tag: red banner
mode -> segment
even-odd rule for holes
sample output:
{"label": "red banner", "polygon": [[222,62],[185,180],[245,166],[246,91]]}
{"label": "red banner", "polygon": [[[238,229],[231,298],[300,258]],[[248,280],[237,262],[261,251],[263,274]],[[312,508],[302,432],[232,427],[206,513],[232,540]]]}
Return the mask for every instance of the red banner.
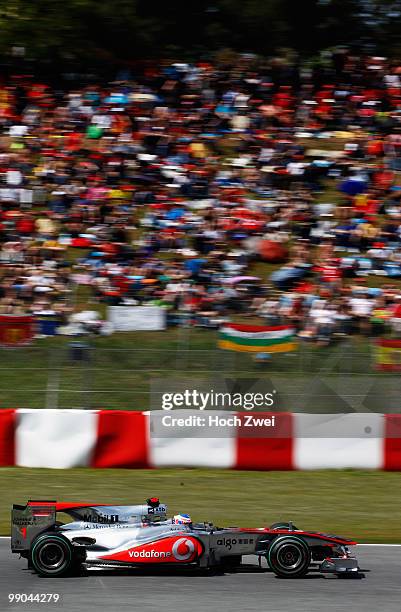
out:
{"label": "red banner", "polygon": [[0,346],[14,347],[21,346],[31,342],[34,336],[34,320],[32,316],[28,315],[10,315],[6,314],[4,315],[0,315]]}

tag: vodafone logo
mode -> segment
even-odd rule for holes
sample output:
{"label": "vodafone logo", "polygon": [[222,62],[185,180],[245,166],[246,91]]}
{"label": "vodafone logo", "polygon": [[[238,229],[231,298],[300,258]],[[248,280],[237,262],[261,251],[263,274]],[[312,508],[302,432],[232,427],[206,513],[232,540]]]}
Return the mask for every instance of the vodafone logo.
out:
{"label": "vodafone logo", "polygon": [[185,537],[171,536],[159,540],[136,546],[127,550],[121,550],[111,554],[103,555],[98,558],[102,559],[124,561],[141,564],[168,563],[190,563],[202,554],[203,549],[201,543],[197,539],[190,536]]}
{"label": "vodafone logo", "polygon": [[195,551],[195,547],[193,541],[186,538],[179,538],[174,544],[172,548],[172,553],[175,559],[179,561],[185,561],[191,558]]}
{"label": "vodafone logo", "polygon": [[139,551],[129,551],[129,557],[134,558],[163,558],[170,557],[172,553],[168,552],[155,550],[154,549],[146,550],[143,549]]}

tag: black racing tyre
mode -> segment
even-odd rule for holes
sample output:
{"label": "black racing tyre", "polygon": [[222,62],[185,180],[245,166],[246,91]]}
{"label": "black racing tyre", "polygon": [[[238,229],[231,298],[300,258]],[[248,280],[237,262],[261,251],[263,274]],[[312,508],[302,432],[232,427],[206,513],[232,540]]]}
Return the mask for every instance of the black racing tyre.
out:
{"label": "black racing tyre", "polygon": [[284,578],[298,578],[304,576],[308,571],[311,560],[311,552],[305,541],[300,537],[289,535],[276,537],[272,542],[267,553],[267,560],[270,567],[277,576]]}
{"label": "black racing tyre", "polygon": [[40,575],[48,577],[59,577],[71,573],[75,566],[74,552],[71,543],[65,537],[51,533],[46,533],[37,537],[34,541],[31,549],[30,558],[33,569]]}
{"label": "black racing tyre", "polygon": [[[290,530],[290,524],[286,522],[276,522],[278,523],[273,523],[270,527],[270,529],[274,530],[277,529]],[[292,529],[295,530],[299,530],[297,529],[299,528],[294,525],[292,525]]]}

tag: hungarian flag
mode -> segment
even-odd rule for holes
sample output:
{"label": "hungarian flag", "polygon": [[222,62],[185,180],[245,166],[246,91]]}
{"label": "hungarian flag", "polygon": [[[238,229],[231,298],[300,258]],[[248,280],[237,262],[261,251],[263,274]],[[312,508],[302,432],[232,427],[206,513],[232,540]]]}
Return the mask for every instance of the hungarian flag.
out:
{"label": "hungarian flag", "polygon": [[223,349],[246,352],[258,352],[262,353],[266,352],[284,352],[291,351],[296,349],[296,344],[294,340],[294,330],[290,327],[285,325],[277,326],[263,326],[227,323],[220,328],[218,346]]}
{"label": "hungarian flag", "polygon": [[401,340],[385,339],[378,339],[376,343],[376,364],[378,369],[381,370],[401,372]]}

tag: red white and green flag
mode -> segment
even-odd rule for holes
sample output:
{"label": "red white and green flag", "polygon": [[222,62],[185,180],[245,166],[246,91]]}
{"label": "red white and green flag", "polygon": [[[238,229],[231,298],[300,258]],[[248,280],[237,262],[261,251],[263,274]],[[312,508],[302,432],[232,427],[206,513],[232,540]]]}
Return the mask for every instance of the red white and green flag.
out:
{"label": "red white and green flag", "polygon": [[294,329],[287,325],[273,326],[264,326],[228,323],[222,326],[219,330],[219,339],[218,344],[219,348],[230,350],[246,352],[285,352],[295,350],[297,347],[294,336]]}

